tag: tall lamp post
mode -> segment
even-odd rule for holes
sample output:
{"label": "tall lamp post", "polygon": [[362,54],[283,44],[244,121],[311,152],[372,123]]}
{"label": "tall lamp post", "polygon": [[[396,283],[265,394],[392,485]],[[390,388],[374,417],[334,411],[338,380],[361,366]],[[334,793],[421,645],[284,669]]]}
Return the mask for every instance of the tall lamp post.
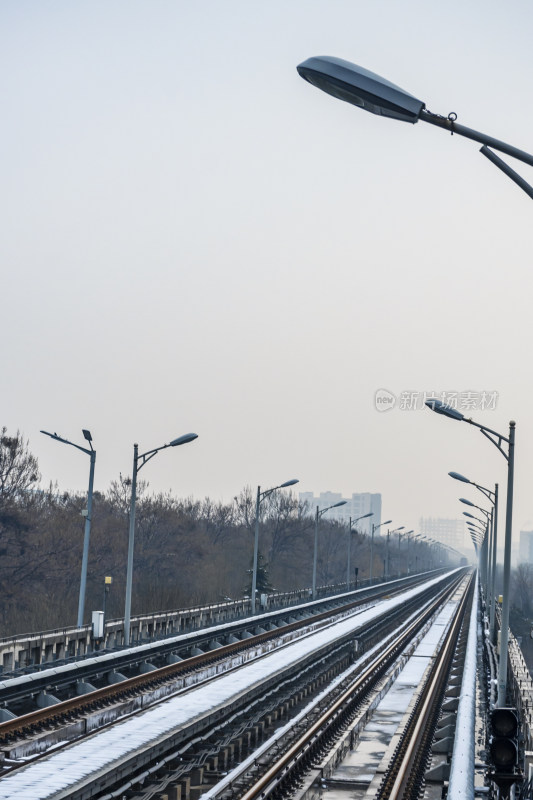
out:
{"label": "tall lamp post", "polygon": [[484,535],[482,547],[481,558],[482,583],[485,597],[488,597],[489,587],[489,556],[491,540],[492,519],[493,509],[489,511],[477,505],[465,498],[459,498],[460,501],[470,507],[475,508],[483,513],[486,521],[480,520],[467,512],[463,512],[463,514],[479,521],[484,529]]}
{"label": "tall lamp post", "polygon": [[391,524],[392,520],[388,520],[383,522],[378,525],[372,524],[371,542],[370,555],[369,578],[369,582],[372,586],[373,574],[373,557],[374,539],[375,531],[384,525]]}
{"label": "tall lamp post", "polygon": [[[412,539],[420,546],[427,544],[427,537],[421,534],[417,534]],[[419,558],[418,551],[420,553],[420,548],[415,553],[415,573],[418,573],[418,564]]]}
{"label": "tall lamp post", "polygon": [[254,616],[256,612],[256,598],[257,576],[258,559],[259,529],[260,505],[262,500],[280,488],[285,488],[296,484],[300,481],[297,479],[291,479],[278,486],[265,490],[262,493],[259,485],[257,489],[255,525],[254,546],[251,595],[251,612]]}
{"label": "tall lamp post", "polygon": [[498,150],[533,167],[533,155],[492,137],[461,125],[456,122],[457,115],[452,113],[447,117],[427,111],[425,103],[374,73],[347,61],[333,57],[322,56],[309,58],[297,67],[300,76],[316,87],[333,96],[378,115],[412,123],[423,121],[482,144],[480,152],[502,171],[533,199],[533,188],[489,148]]}
{"label": "tall lamp post", "polygon": [[93,489],[96,452],[92,445],[92,437],[90,431],[86,429],[82,429],[83,436],[89,444],[89,449],[76,444],[54,433],[50,433],[46,431],[42,430],[40,432],[58,441],[65,443],[74,447],[89,455],[90,459],[90,463],[89,482],[87,500],[87,509],[82,513],[85,518],[84,539],[78,607],[77,627],[81,627],[83,624],[86,589],[90,535],[92,515]]}
{"label": "tall lamp post", "polygon": [[130,630],[131,608],[133,565],[135,522],[136,492],[137,482],[137,474],[144,465],[160,451],[169,447],[176,447],[191,442],[199,436],[194,433],[189,433],[181,436],[173,440],[167,444],[151,450],[139,455],[138,450],[138,444],[134,444],[134,450],[132,476],[130,510],[129,527],[128,550],[127,572],[125,605],[124,628],[124,642],[125,646],[129,646],[130,642]]}
{"label": "tall lamp post", "polygon": [[472,485],[485,495],[492,504],[493,508],[491,528],[492,528],[492,533],[489,586],[490,595],[489,612],[489,622],[490,636],[492,641],[494,640],[495,626],[495,582],[497,558],[498,496],[499,487],[497,482],[493,491],[470,480],[461,474],[456,472],[448,472],[449,476],[456,480]]}
{"label": "tall lamp post", "polygon": [[410,572],[410,542],[411,538],[415,538],[417,537],[413,537],[409,536],[415,532],[413,530],[406,533],[407,541],[407,573],[409,576]]}
{"label": "tall lamp post", "polygon": [[[464,417],[462,413],[437,399],[430,399],[425,404],[435,412],[459,421],[464,421],[478,428],[485,437],[496,447],[506,460],[508,468],[507,481],[506,516],[504,558],[503,597],[501,621],[500,652],[498,682],[498,707],[504,707],[506,702],[507,684],[509,620],[509,609],[510,599],[509,595],[512,533],[513,491],[514,477],[515,421],[510,421],[508,437]],[[504,442],[507,446],[507,453],[503,446]]]}
{"label": "tall lamp post", "polygon": [[470,525],[468,529],[477,554],[478,556],[478,548],[482,545],[484,536],[483,532],[478,528],[471,526]]}
{"label": "tall lamp post", "polygon": [[352,533],[356,533],[358,531],[352,529],[352,525],[355,525],[359,520],[363,519],[368,518],[374,515],[374,512],[370,512],[352,520],[351,516],[349,519],[348,532],[347,562],[347,577],[346,581],[347,587],[347,591],[350,591],[351,577],[351,549]]}
{"label": "tall lamp post", "polygon": [[404,530],[405,526],[400,526],[400,527],[391,531],[387,530],[386,555],[386,564],[385,579],[389,581],[390,575],[390,539],[391,535],[400,531]]}
{"label": "tall lamp post", "polygon": [[318,545],[318,528],[319,518],[328,511],[333,508],[339,507],[347,503],[345,499],[332,505],[320,510],[318,504],[316,508],[315,522],[314,549],[312,583],[312,599],[316,600],[316,583],[317,567]]}
{"label": "tall lamp post", "polygon": [[404,535],[407,539],[407,574],[409,574],[409,536],[414,533],[413,529],[410,530],[403,533],[398,532],[398,542],[399,562],[400,564],[400,559],[401,539]]}

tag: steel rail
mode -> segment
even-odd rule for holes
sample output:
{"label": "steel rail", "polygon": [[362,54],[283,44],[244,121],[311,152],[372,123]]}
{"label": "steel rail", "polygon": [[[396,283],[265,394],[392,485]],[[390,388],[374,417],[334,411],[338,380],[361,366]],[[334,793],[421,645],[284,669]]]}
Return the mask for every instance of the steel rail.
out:
{"label": "steel rail", "polygon": [[405,647],[408,642],[442,604],[456,589],[462,579],[462,575],[451,586],[446,586],[425,612],[422,617],[412,622],[395,641],[391,642],[375,661],[366,667],[364,671],[305,732],[300,735],[290,746],[256,781],[252,786],[239,796],[239,800],[254,800],[258,797],[265,798],[271,792],[280,788],[280,783],[288,780],[292,772],[298,769],[305,758],[310,755],[316,744],[328,734],[330,726],[339,714],[347,710],[347,704],[360,703],[363,698],[361,694],[376,684],[389,665]]}
{"label": "steel rail", "polygon": [[463,674],[461,684],[461,692],[457,711],[456,726],[451,762],[448,795],[459,800],[474,800],[475,794],[475,757],[476,689],[477,655],[478,640],[479,583],[476,577],[470,618]]}
{"label": "steel rail", "polygon": [[[221,708],[215,707],[214,713],[199,725],[198,719],[193,717],[189,732],[184,729],[168,729],[169,734],[164,740],[159,737],[152,742],[138,743],[137,749],[128,751],[127,757],[111,762],[106,762],[106,767],[90,778],[92,791],[111,791],[115,795],[120,794],[121,781],[126,779],[129,786],[144,778],[147,774],[157,770],[163,756],[192,743],[211,736],[213,723],[218,731],[225,720]],[[332,643],[337,650],[341,647],[351,648],[348,652],[353,653],[354,636],[361,642],[360,635],[367,626],[357,625],[357,617],[345,626],[346,630],[333,641],[330,634],[329,644],[323,643],[319,648],[309,652],[305,658],[292,662],[289,668],[276,673],[278,679],[282,674],[284,682],[291,676],[301,675],[302,666],[306,668],[317,661],[317,656],[324,660],[331,652]],[[420,605],[434,598],[439,589],[445,585],[449,587],[457,578],[456,572],[433,581],[430,586],[424,586],[411,597],[407,598],[408,602],[396,601],[394,605],[404,620],[410,622],[416,614],[420,614]],[[255,681],[251,686],[252,691],[245,698],[247,708],[250,699],[257,699],[276,682],[269,678],[265,683]],[[389,633],[398,624],[387,603],[385,608],[378,612]],[[89,783],[85,782],[82,791],[77,783],[67,795],[67,789],[63,790],[62,797],[88,797]],[[225,712],[228,719],[233,719],[237,712],[244,713],[244,702],[242,693],[237,696],[240,704],[239,709],[234,705]],[[372,646],[375,651],[380,648],[376,644],[376,633],[372,632]],[[376,612],[366,613],[369,617]],[[358,662],[357,669],[361,669]]]}
{"label": "steel rail", "polygon": [[[87,693],[0,723],[0,746],[11,743],[14,737],[33,735],[45,725],[60,725],[65,717],[84,714],[102,707],[102,704],[116,702],[139,693],[152,690],[170,680],[185,676],[193,670],[210,666],[240,652],[246,651],[268,641],[309,626],[324,623],[339,615],[346,613],[380,596],[379,590],[375,595],[357,599],[339,607],[287,624],[283,628],[254,635],[249,638],[223,646],[214,651],[204,654],[192,656],[176,664],[172,664]],[[393,591],[389,591],[388,595],[400,594],[406,588],[402,586]]]}
{"label": "steel rail", "polygon": [[[27,668],[16,670],[16,674],[1,672],[0,677],[0,704],[5,705],[24,698],[25,694],[32,694],[52,680],[55,686],[67,686],[78,678],[90,681],[91,676],[102,671],[100,665],[112,666],[121,671],[137,665],[140,661],[159,659],[170,653],[181,655],[181,651],[195,646],[201,649],[214,637],[231,632],[236,638],[251,625],[273,624],[277,627],[288,615],[305,613],[313,616],[324,610],[345,604],[350,600],[360,601],[365,597],[375,596],[383,590],[383,586],[367,586],[354,591],[341,593],[315,601],[303,600],[297,605],[290,605],[282,609],[268,610],[255,618],[245,617],[233,618],[200,628],[178,632],[154,640],[136,644],[128,648],[119,647],[115,650],[94,650],[78,657],[42,662],[29,672]],[[393,590],[398,586],[410,587],[420,581],[421,576],[410,575],[393,581],[389,584]]]}
{"label": "steel rail", "polygon": [[403,734],[388,772],[384,777],[377,796],[378,800],[402,800],[410,797],[417,774],[427,758],[427,748],[433,735],[436,713],[440,711],[440,699],[448,677],[451,664],[465,616],[467,605],[472,596],[473,581],[472,577],[455,612],[453,621],[448,631],[445,642],[432,666],[410,720]]}

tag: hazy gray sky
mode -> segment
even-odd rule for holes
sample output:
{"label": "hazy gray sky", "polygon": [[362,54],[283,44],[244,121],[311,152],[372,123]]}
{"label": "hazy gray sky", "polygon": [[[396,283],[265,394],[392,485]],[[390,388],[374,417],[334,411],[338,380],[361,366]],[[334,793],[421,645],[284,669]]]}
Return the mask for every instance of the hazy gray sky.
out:
{"label": "hazy gray sky", "polygon": [[[458,496],[483,499],[445,474],[454,469],[487,486],[506,483],[505,459],[473,428],[421,410],[423,392],[473,392],[476,420],[506,434],[510,418],[517,421],[515,532],[533,517],[533,383],[531,377],[532,201],[478,152],[479,145],[419,122],[416,126],[375,117],[317,91],[298,76],[295,66],[312,55],[335,55],[373,70],[425,101],[433,113],[457,112],[459,122],[533,152],[532,59],[533,6],[526,0],[421,1],[205,0],[92,0],[88,2],[4,0],[0,7],[0,62],[2,78],[2,424],[25,432],[46,481],[57,480],[61,489],[86,490],[89,464],[85,455],[38,434],[42,427],[81,443],[81,428],[91,428],[97,455],[95,487],[104,491],[119,473],[130,474],[134,441],[143,452],[191,430],[200,435],[195,443],[159,454],[141,473],[153,491],[171,489],[176,495],[229,500],[247,484],[267,487],[298,476],[301,491],[382,492],[384,517],[414,529],[420,516],[461,516]],[[377,389],[391,391],[399,400],[394,410],[377,412],[374,400]],[[399,409],[402,392],[419,392],[418,410]],[[497,392],[496,409],[481,409],[481,392]],[[533,170],[516,162],[513,166],[533,182]]]}

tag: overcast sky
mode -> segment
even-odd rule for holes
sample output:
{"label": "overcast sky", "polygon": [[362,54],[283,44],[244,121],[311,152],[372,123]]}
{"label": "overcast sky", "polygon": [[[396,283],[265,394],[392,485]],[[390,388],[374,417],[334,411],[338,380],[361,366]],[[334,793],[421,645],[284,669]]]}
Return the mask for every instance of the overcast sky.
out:
{"label": "overcast sky", "polygon": [[[246,485],[268,487],[297,476],[300,491],[382,492],[384,517],[416,530],[420,516],[461,517],[460,495],[482,504],[481,494],[446,477],[452,469],[486,486],[506,483],[506,461],[475,428],[422,410],[424,393],[458,393],[459,404],[471,401],[475,420],[507,435],[510,418],[517,422],[514,534],[533,520],[532,241],[533,201],[477,151],[480,145],[423,123],[415,125],[383,119],[329,97],[299,78],[295,66],[312,55],[335,55],[373,70],[421,99],[434,113],[456,112],[461,123],[533,152],[532,57],[533,5],[527,0],[363,1],[268,0],[92,0],[88,2],[5,0],[0,4],[2,156],[1,424],[26,434],[46,482],[57,481],[60,489],[86,491],[89,461],[83,454],[39,434],[42,427],[82,444],[81,428],[91,429],[97,454],[95,488],[104,491],[119,473],[130,475],[134,441],[143,453],[191,430],[200,436],[194,443],[158,454],[140,473],[154,491],[228,501]],[[376,411],[375,395],[383,390],[396,396],[395,408]],[[514,161],[514,167],[533,183],[533,169]]]}

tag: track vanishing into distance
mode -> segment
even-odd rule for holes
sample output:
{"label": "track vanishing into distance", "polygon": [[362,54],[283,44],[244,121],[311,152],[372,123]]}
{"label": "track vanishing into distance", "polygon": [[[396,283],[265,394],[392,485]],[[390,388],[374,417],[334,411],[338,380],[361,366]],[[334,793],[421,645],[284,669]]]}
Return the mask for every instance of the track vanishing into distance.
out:
{"label": "track vanishing into distance", "polygon": [[[18,717],[36,709],[34,699],[40,692],[51,693],[60,700],[72,699],[87,683],[98,689],[107,686],[110,680],[136,677],[146,669],[160,668],[193,657],[203,652],[217,658],[219,654],[211,652],[220,648],[222,643],[226,644],[249,639],[258,627],[265,629],[266,635],[275,638],[279,628],[296,630],[311,619],[317,621],[326,620],[336,611],[341,613],[382,596],[384,589],[379,585],[281,609],[199,630],[182,633],[144,644],[137,645],[123,650],[100,653],[96,651],[92,655],[67,664],[42,664],[31,673],[14,677],[0,676],[0,706],[8,709]],[[414,575],[387,583],[386,591],[391,594],[415,585],[420,581],[420,576]]]}
{"label": "track vanishing into distance", "polygon": [[[321,786],[349,748],[354,746],[354,727],[367,713],[367,700],[372,690],[382,682],[399,655],[442,606],[443,600],[458,590],[456,584],[442,592],[424,607],[420,616],[406,624],[398,634],[390,637],[384,647],[374,648],[367,661],[350,670],[344,680],[323,694],[312,711],[307,711],[301,723],[292,727],[283,737],[275,736],[261,751],[232,771],[228,777],[203,795],[206,800],[255,800],[260,797],[278,800],[295,796],[318,796],[310,787],[320,779]],[[369,796],[378,800],[413,800],[420,797],[434,733],[441,707],[443,694],[468,603],[472,598],[471,583],[465,577],[445,640],[434,660],[419,693],[414,707],[385,768],[371,787]]]}
{"label": "track vanishing into distance", "polygon": [[[0,785],[0,798],[138,798],[177,798],[190,791],[195,798],[208,792],[214,797],[290,796],[290,787],[299,783],[306,769],[335,742],[380,682],[445,601],[466,581],[464,570],[433,578],[417,588],[389,583],[385,600],[364,593],[346,594],[343,605],[197,655],[0,724],[0,751],[4,756]],[[287,729],[273,748],[281,753],[282,765],[274,763],[266,750],[259,759],[253,755],[268,732],[284,724]],[[244,762],[243,770],[225,787],[226,773],[237,762]],[[317,708],[304,714],[305,721],[288,722],[318,697]],[[380,794],[381,798],[411,796],[399,794]],[[253,623],[267,624],[265,615]]]}

